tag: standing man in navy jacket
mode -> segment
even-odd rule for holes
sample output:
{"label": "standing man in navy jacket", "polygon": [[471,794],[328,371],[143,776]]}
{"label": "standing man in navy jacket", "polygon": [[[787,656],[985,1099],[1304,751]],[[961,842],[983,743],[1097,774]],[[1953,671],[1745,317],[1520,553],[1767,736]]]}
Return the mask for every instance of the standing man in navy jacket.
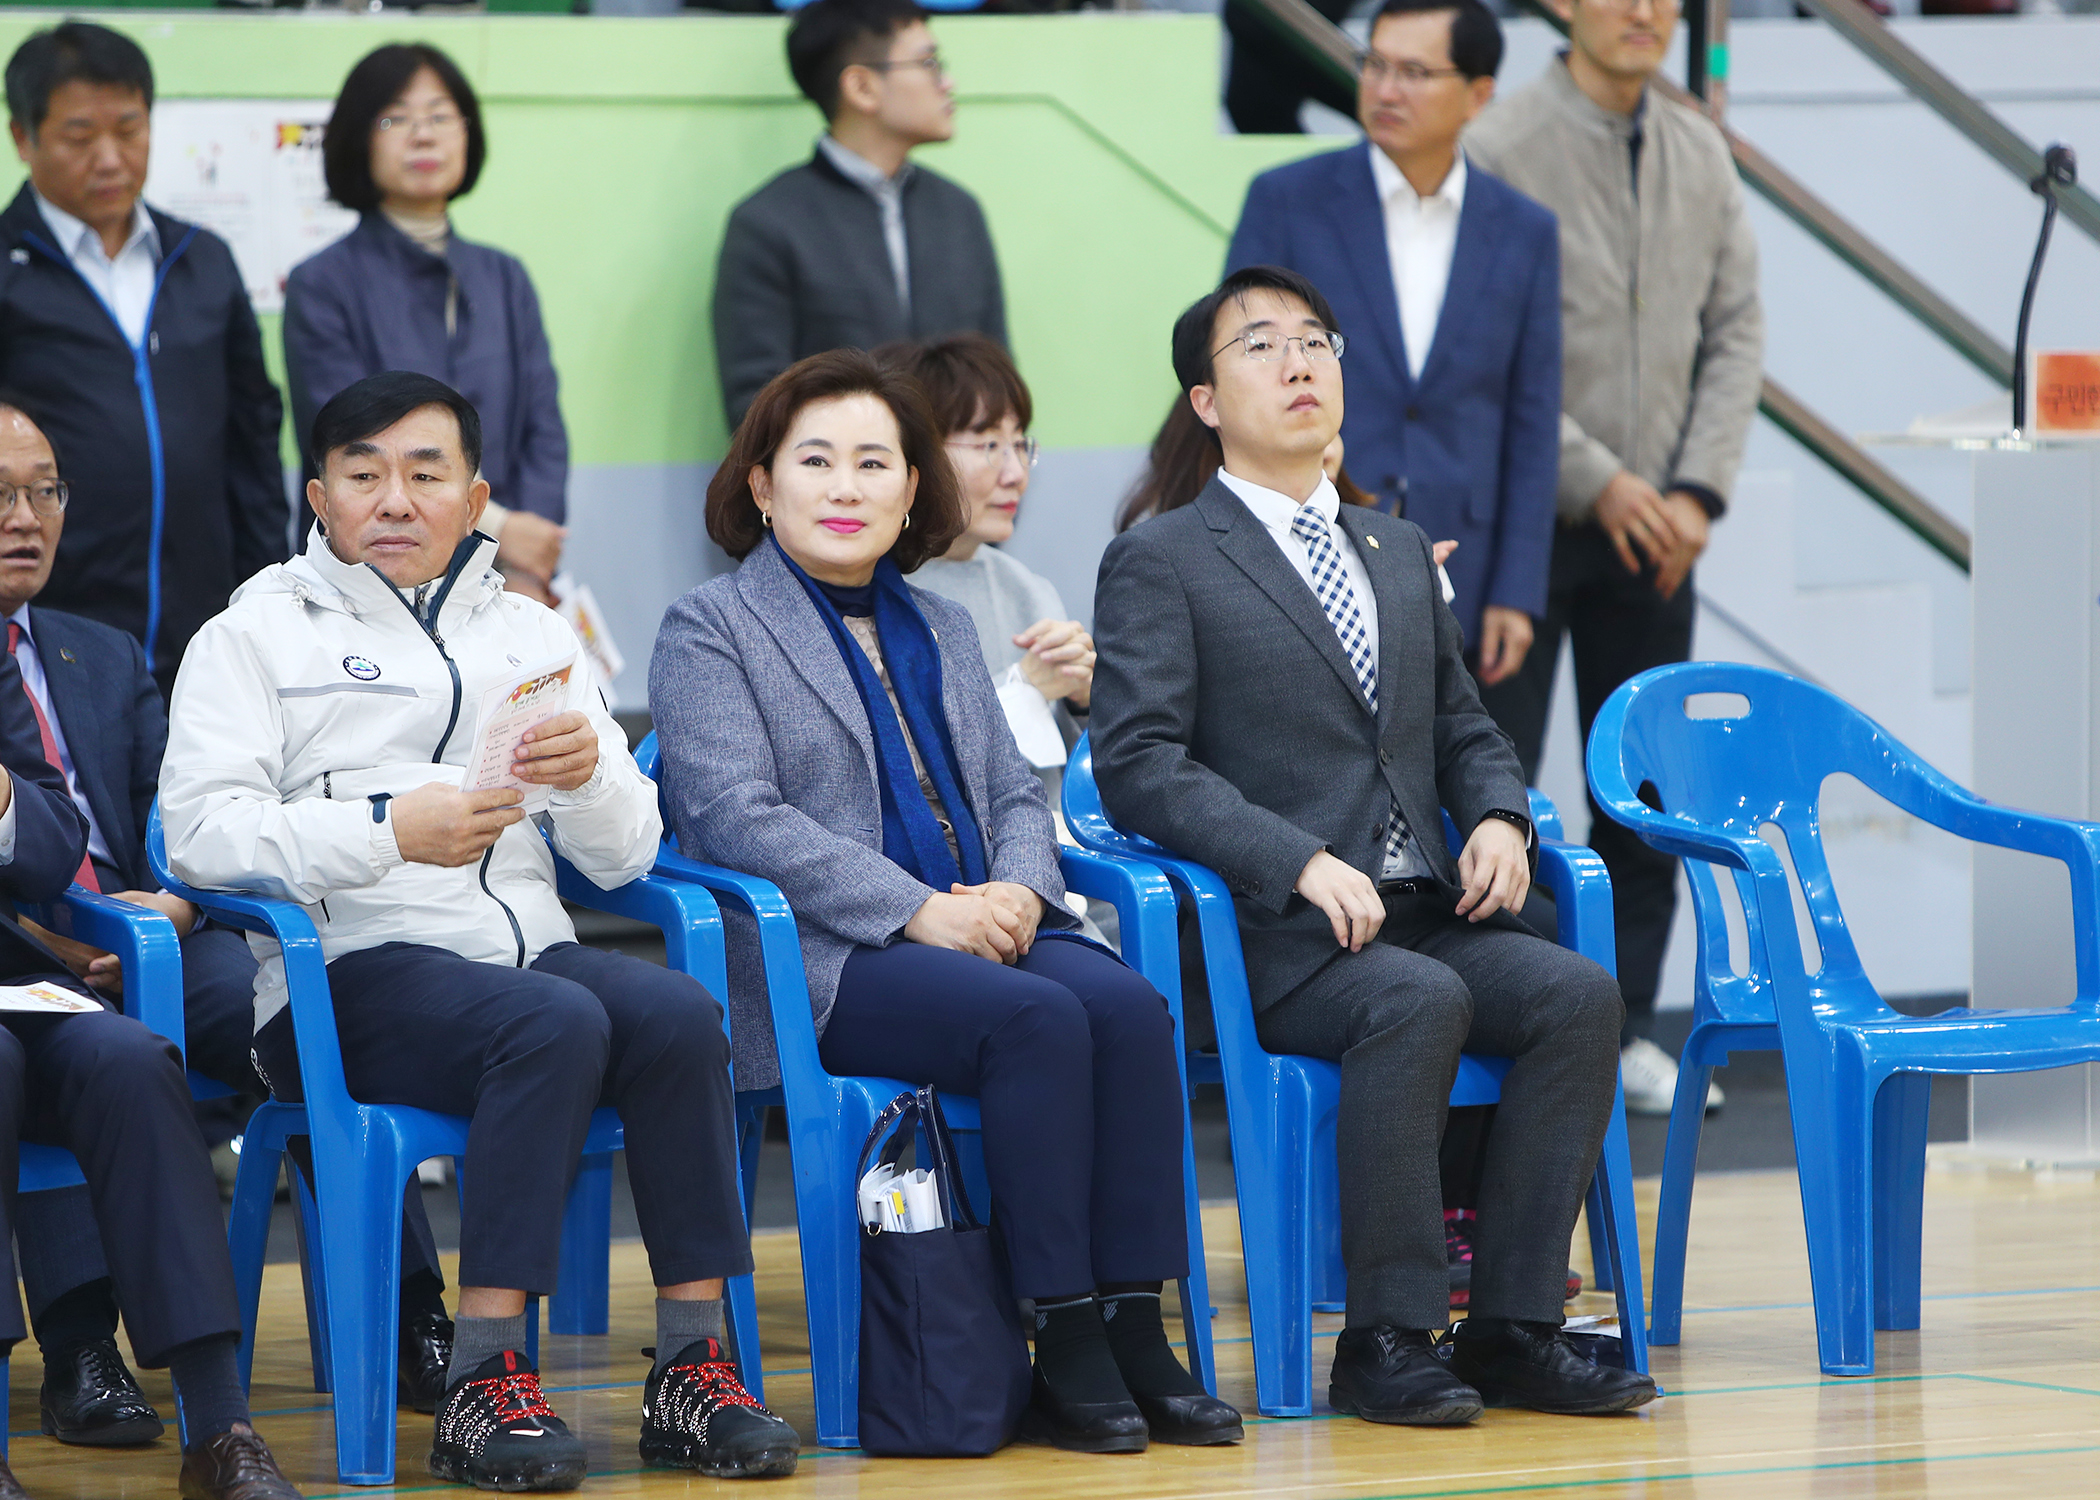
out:
{"label": "standing man in navy jacket", "polygon": [[1545,604],[1554,525],[1562,364],[1557,231],[1551,213],[1467,161],[1457,144],[1460,131],[1490,99],[1504,46],[1498,24],[1481,0],[1386,0],[1374,20],[1359,93],[1359,115],[1369,143],[1291,163],[1254,179],[1228,254],[1227,271],[1267,263],[1297,270],[1328,293],[1341,327],[1350,330],[1349,405],[1342,431],[1351,475],[1386,508],[1459,545],[1447,565],[1469,666],[1483,685],[1505,681],[1521,667]]}
{"label": "standing man in navy jacket", "polygon": [[288,510],[279,455],[282,403],[265,370],[257,322],[229,247],[206,230],[153,211],[140,200],[149,158],[153,77],[147,57],[129,38],[103,27],[69,20],[26,39],[6,65],[5,82],[13,139],[30,178],[0,217],[0,382],[36,391],[49,409],[49,437],[70,458],[70,522],[44,597],[49,604],[118,627],[136,637],[164,694],[195,629],[222,609],[239,581],[288,555]]}

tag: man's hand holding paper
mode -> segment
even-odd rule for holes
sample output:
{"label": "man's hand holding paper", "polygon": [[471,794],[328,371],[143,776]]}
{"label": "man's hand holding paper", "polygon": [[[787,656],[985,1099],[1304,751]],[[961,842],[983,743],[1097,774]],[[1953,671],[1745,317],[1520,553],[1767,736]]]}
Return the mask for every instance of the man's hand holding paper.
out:
{"label": "man's hand holding paper", "polygon": [[566,791],[576,791],[588,781],[597,766],[599,750],[597,734],[586,716],[580,711],[568,710],[527,731],[521,741],[511,772],[517,779]]}

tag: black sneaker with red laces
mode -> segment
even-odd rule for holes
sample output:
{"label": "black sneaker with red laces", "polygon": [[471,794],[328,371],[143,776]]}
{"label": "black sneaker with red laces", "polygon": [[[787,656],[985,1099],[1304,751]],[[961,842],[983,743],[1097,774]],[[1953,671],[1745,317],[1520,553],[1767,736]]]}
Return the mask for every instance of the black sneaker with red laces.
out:
{"label": "black sneaker with red laces", "polygon": [[[1469,1309],[1470,1288],[1476,1215],[1471,1209],[1445,1209],[1444,1214],[1451,1309]],[[1572,1267],[1567,1270],[1564,1286],[1564,1300],[1571,1300],[1582,1292],[1584,1284],[1582,1275]]]}
{"label": "black sneaker with red laces", "polygon": [[448,1389],[438,1404],[429,1470],[438,1477],[470,1484],[479,1489],[509,1492],[567,1491],[578,1487],[586,1473],[586,1450],[545,1400],[537,1371],[519,1351],[507,1350],[488,1359],[470,1375]]}
{"label": "black sneaker with red laces", "polygon": [[738,1369],[715,1339],[705,1338],[686,1347],[675,1360],[646,1381],[639,1453],[648,1466],[689,1469],[714,1478],[779,1477],[794,1473],[801,1441],[792,1427],[774,1415],[744,1389]]}

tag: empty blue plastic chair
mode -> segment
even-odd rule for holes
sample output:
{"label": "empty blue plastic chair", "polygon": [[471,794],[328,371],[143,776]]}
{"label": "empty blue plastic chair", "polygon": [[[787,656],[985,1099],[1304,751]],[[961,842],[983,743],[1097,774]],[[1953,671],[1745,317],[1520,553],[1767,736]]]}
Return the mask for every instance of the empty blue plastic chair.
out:
{"label": "empty blue plastic chair", "polygon": [[[183,886],[168,868],[158,806],[149,821],[147,854],[162,884],[221,922],[276,939],[283,953],[305,1103],[266,1102],[247,1129],[228,1233],[242,1302],[244,1381],[251,1370],[262,1267],[280,1158],[291,1136],[310,1139],[315,1177],[310,1201],[298,1173],[308,1270],[308,1310],[318,1389],[333,1390],[339,1480],[352,1484],[391,1484],[395,1463],[401,1203],[404,1186],[421,1160],[465,1154],[469,1119],[405,1106],[359,1104],[347,1088],[320,940],[306,912],[294,903]],[[669,966],[694,975],[718,998],[727,994],[719,909],[703,890],[648,876],[604,892],[556,856],[560,895],[579,905],[652,923],[664,931]],[[609,1262],[609,1156],[622,1145],[617,1111],[600,1108],[593,1117],[563,1230],[560,1297],[583,1303],[594,1297],[581,1283],[593,1281],[600,1328]],[[758,1396],[762,1387],[754,1293],[748,1275],[729,1283],[729,1321],[748,1387]],[[528,1319],[528,1341],[537,1349],[537,1311]]]}
{"label": "empty blue plastic chair", "polygon": [[[1338,1168],[1334,1135],[1340,1080],[1339,1065],[1322,1059],[1268,1052],[1258,1041],[1231,893],[1216,873],[1117,826],[1103,810],[1092,772],[1090,742],[1083,736],[1068,762],[1063,784],[1064,819],[1076,838],[1089,848],[1153,863],[1194,907],[1206,967],[1231,1133],[1255,1360],[1258,1410],[1267,1416],[1303,1416],[1313,1413],[1312,1313],[1341,1306],[1345,1289],[1339,1249]],[[1632,1175],[1621,1096],[1616,1101],[1587,1203],[1599,1282],[1617,1290],[1622,1338],[1629,1367],[1647,1371]],[[1540,817],[1539,882],[1557,898],[1561,942],[1615,971],[1609,880],[1594,852],[1551,839],[1559,818]],[[1465,1054],[1450,1098],[1453,1105],[1495,1103],[1508,1061]]]}
{"label": "empty blue plastic chair", "polygon": [[[833,1447],[856,1446],[858,1407],[859,1251],[853,1168],[866,1136],[885,1104],[910,1085],[902,1080],[831,1075],[821,1063],[795,920],[783,895],[770,882],[687,859],[668,838],[654,873],[697,882],[754,916],[759,934],[793,1158],[819,1445]],[[1164,880],[1147,866],[1066,848],[1060,866],[1067,889],[1117,906],[1124,959],[1166,996],[1175,1022],[1177,1055],[1184,1055],[1173,897]],[[1185,1114],[1184,1185],[1191,1274],[1179,1284],[1188,1359],[1192,1372],[1215,1394],[1208,1287],[1193,1158]],[[943,1095],[950,1127],[960,1135],[982,1129],[976,1100]],[[637,763],[653,777],[659,768],[654,735],[637,750]]]}
{"label": "empty blue plastic chair", "polygon": [[[75,886],[56,900],[31,906],[26,913],[43,927],[119,956],[124,980],[122,1010],[183,1050],[185,1038],[179,941],[171,922],[158,912]],[[18,1194],[85,1185],[76,1157],[66,1148],[24,1142],[19,1145]],[[0,1405],[4,1405],[8,1391],[9,1361],[0,1355]],[[7,1457],[7,1433],[0,1424],[0,1460]]]}
{"label": "empty blue plastic chair", "polygon": [[[2037,1071],[2100,1059],[2100,826],[1993,806],[1947,779],[1863,714],[1826,690],[1782,673],[1725,662],[1665,666],[1634,677],[1607,700],[1588,742],[1588,774],[1597,802],[1654,848],[1686,858],[1700,921],[1695,1063],[1682,1069],[1668,1148],[1659,1255],[1670,1282],[1658,1278],[1658,1324],[1668,1295],[1668,1332],[1675,1337],[1699,1111],[1686,1105],[1727,1050],[1777,1045],[1785,1063],[1823,1372],[1859,1376],[1874,1370],[1873,1330],[1919,1327],[1922,1203],[1931,1075]],[[2069,867],[2078,995],[2064,1008],[1904,1016],[1882,1003],[1853,946],[1820,840],[1818,809],[1825,777],[1847,773],[1903,811],[1962,838],[2057,859]],[[1749,973],[1738,981],[1731,968],[1714,866],[1730,870],[1745,918]],[[1820,955],[1812,970],[1798,937],[1793,889],[1781,854],[1760,832],[1770,824],[1783,831]],[[1710,694],[1740,695],[1743,711],[1719,718],[1734,702],[1709,700],[1695,719],[1691,699]],[[1652,783],[1663,811],[1646,806],[1635,792]]]}

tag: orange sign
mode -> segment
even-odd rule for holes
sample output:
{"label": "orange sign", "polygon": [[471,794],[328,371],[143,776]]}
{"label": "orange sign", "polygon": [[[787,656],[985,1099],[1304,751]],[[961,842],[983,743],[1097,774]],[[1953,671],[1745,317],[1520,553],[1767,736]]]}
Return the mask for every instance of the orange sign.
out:
{"label": "orange sign", "polygon": [[2100,352],[2046,352],[2036,354],[2033,407],[2035,429],[2041,432],[2100,433]]}

